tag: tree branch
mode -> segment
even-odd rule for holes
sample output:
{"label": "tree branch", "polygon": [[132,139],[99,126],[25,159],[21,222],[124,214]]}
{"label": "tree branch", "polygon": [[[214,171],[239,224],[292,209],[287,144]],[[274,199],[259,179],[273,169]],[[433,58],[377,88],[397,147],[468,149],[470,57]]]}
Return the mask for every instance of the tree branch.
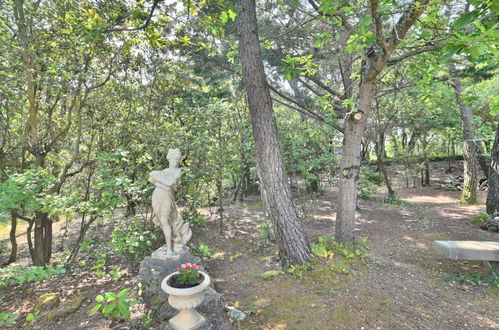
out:
{"label": "tree branch", "polygon": [[149,26],[151,20],[155,10],[160,2],[164,1],[162,0],[154,0],[153,4],[151,8],[148,16],[145,22],[141,26],[133,28],[119,28],[107,29],[103,31],[106,32],[116,32],[131,31],[135,31],[139,30],[144,29]]}
{"label": "tree branch", "polygon": [[371,15],[373,18],[375,23],[376,35],[378,41],[384,53],[388,52],[387,51],[385,39],[384,35],[382,22],[379,14],[377,10],[378,6],[378,1],[376,0],[370,0],[371,6]]}
{"label": "tree branch", "polygon": [[353,29],[346,16],[342,12],[338,11],[337,11],[333,13],[327,13],[322,10],[321,9],[319,5],[313,0],[308,0],[308,1],[316,12],[322,16],[329,17],[339,17],[343,25],[347,31],[351,32],[354,30]]}
{"label": "tree branch", "polygon": [[431,45],[425,46],[415,50],[409,51],[403,54],[389,59],[387,65],[391,66],[394,65],[403,60],[419,54],[432,51],[437,50],[443,47],[443,45],[438,44],[440,45]]}

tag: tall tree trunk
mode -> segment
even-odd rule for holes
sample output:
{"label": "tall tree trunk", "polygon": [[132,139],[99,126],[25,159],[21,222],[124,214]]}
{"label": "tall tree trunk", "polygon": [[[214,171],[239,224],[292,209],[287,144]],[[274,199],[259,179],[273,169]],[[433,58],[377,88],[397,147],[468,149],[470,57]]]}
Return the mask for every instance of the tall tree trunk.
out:
{"label": "tall tree trunk", "polygon": [[340,176],[340,187],[338,197],[338,209],[335,230],[335,240],[342,242],[351,242],[355,240],[355,214],[357,202],[357,189],[360,171],[361,143],[367,118],[367,114],[370,113],[371,104],[374,94],[374,82],[364,82],[359,86],[358,98],[359,118],[352,114],[346,117],[345,124]]}
{"label": "tall tree trunk", "polygon": [[17,259],[18,246],[16,238],[17,218],[16,213],[15,211],[11,211],[11,224],[10,235],[11,249],[11,253],[9,259],[7,263],[9,264],[15,262]]}
{"label": "tall tree trunk", "polygon": [[491,159],[489,175],[488,180],[488,185],[489,187],[487,195],[486,204],[486,210],[488,214],[492,214],[499,211],[499,124],[497,124],[496,134],[493,146],[491,153]]}
{"label": "tall tree trunk", "polygon": [[491,160],[485,153],[482,143],[478,142],[476,143],[475,144],[476,148],[477,160],[480,167],[484,173],[485,177],[488,179],[490,171],[490,164]]}
{"label": "tall tree trunk", "polygon": [[265,196],[266,204],[274,226],[281,260],[284,265],[291,264],[303,264],[307,262],[311,253],[310,247],[292,197],[288,179],[283,162],[279,144],[277,126],[269,89],[261,58],[259,41],[257,31],[256,8],[255,0],[238,0],[237,4],[241,9],[237,16],[237,22],[239,37],[239,52],[243,69],[243,75],[248,101],[254,137],[257,163]]}
{"label": "tall tree trunk", "polygon": [[386,168],[385,159],[385,137],[383,132],[378,132],[378,140],[376,144],[377,162],[379,171],[382,173],[385,185],[386,185],[388,192],[388,198],[395,198],[396,196],[395,192],[392,187],[390,182]]}
{"label": "tall tree trunk", "polygon": [[455,76],[452,80],[452,86],[454,90],[456,101],[459,105],[464,139],[463,153],[464,159],[464,184],[461,199],[461,203],[468,204],[476,202],[477,198],[478,176],[478,172],[477,149],[475,143],[474,126],[473,121],[472,112],[468,105],[463,102],[462,97],[462,88],[460,79]]}
{"label": "tall tree trunk", "polygon": [[[381,24],[377,24],[377,41],[371,46],[367,48],[361,65],[361,81],[358,92],[356,109],[345,117],[344,135],[340,177],[340,186],[338,198],[338,210],[336,222],[336,231],[335,236],[337,241],[355,241],[355,213],[357,197],[357,189],[359,177],[361,144],[367,118],[371,111],[371,106],[374,95],[374,87],[377,76],[383,71],[393,51],[404,38],[411,27],[425,9],[428,0],[412,1],[410,9],[403,13],[393,27],[389,37],[384,38]],[[379,15],[376,1],[371,1],[371,16],[379,23]]]}
{"label": "tall tree trunk", "polygon": [[52,221],[47,213],[35,211],[36,217],[34,228],[34,240],[32,256],[33,264],[36,266],[47,266],[50,261],[52,250]]}

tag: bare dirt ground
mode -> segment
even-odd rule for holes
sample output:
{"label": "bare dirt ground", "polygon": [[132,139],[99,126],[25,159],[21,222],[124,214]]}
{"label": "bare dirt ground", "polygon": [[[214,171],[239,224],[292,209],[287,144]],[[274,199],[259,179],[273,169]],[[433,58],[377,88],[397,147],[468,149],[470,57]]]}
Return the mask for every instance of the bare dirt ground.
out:
{"label": "bare dirt ground", "polygon": [[[433,163],[432,187],[404,188],[397,186],[397,197],[405,202],[391,204],[384,202],[382,189],[371,198],[359,201],[357,217],[357,237],[368,237],[367,250],[368,257],[347,259],[338,255],[331,259],[315,259],[311,270],[298,269],[290,273],[280,273],[274,244],[269,240],[263,225],[264,218],[258,198],[253,196],[242,203],[227,206],[224,222],[224,232],[220,233],[218,219],[213,218],[207,227],[194,228],[194,243],[203,242],[210,247],[213,256],[203,259],[206,269],[214,279],[217,291],[225,295],[227,303],[247,312],[248,318],[239,324],[234,324],[234,329],[456,329],[499,328],[499,289],[482,281],[473,281],[478,275],[485,276],[486,268],[478,262],[456,261],[447,260],[430,250],[432,241],[438,239],[499,241],[499,234],[483,231],[471,223],[471,219],[484,209],[485,192],[480,192],[481,204],[468,206],[458,205],[459,192],[437,189],[435,183],[443,178],[456,176],[458,172],[445,174],[445,163]],[[114,255],[106,245],[110,231],[109,224],[91,230],[88,236],[100,236],[100,243],[94,247],[100,253],[105,249],[109,259],[106,271],[120,265],[125,275],[116,281],[108,274],[99,279],[89,267],[76,267],[71,272],[40,282],[0,288],[0,312],[21,313],[17,325],[23,325],[26,314],[33,310],[37,297],[46,292],[60,292],[63,301],[82,293],[86,298],[83,306],[63,320],[47,322],[40,320],[25,326],[46,329],[141,329],[158,326],[157,320],[148,323],[143,315],[149,312],[141,302],[133,308],[132,320],[118,322],[90,312],[96,294],[130,288],[133,298],[140,302],[137,292],[138,261]],[[297,199],[309,240],[314,243],[320,236],[333,237],[336,203],[336,191],[334,187],[326,187],[324,195],[317,197],[301,195]],[[96,257],[85,252],[79,257],[90,265]],[[25,251],[21,263],[28,263]],[[7,260],[8,250],[0,258]]]}

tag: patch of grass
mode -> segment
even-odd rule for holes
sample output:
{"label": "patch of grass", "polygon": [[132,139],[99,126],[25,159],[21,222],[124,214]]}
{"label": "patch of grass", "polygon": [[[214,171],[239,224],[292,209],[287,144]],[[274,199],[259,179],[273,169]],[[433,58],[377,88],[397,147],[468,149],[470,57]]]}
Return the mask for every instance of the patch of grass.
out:
{"label": "patch of grass", "polygon": [[246,211],[250,211],[259,210],[263,208],[263,205],[261,201],[256,201],[252,203],[243,203],[243,210]]}
{"label": "patch of grass", "polygon": [[499,278],[488,279],[479,272],[475,271],[470,273],[468,272],[464,272],[452,274],[447,274],[443,275],[442,279],[447,282],[463,287],[473,286],[477,286],[481,284],[486,283],[494,287],[499,288]]}
{"label": "patch of grass", "polygon": [[486,220],[488,219],[489,215],[485,213],[482,212],[480,213],[472,219],[472,223],[477,226],[479,226],[485,223]]}
{"label": "patch of grass", "polygon": [[425,225],[429,225],[431,222],[431,218],[427,215],[425,215],[421,220],[422,224]]}
{"label": "patch of grass", "polygon": [[[254,317],[248,318],[241,323],[241,328],[250,329],[255,329],[255,322],[269,329],[287,329],[291,328],[298,329],[306,329],[323,323],[323,317],[328,311],[328,307],[317,303],[316,297],[312,294],[303,293],[303,286],[296,283],[297,279],[287,276],[272,281],[272,284],[265,288],[265,297],[254,297],[252,301],[248,301],[247,304],[252,307],[255,313]],[[289,299],[292,297],[299,297],[299,299]]]}
{"label": "patch of grass", "polygon": [[262,279],[267,279],[275,277],[281,275],[285,274],[285,272],[280,270],[272,270],[264,272],[261,276]]}
{"label": "patch of grass", "polygon": [[402,209],[412,207],[414,206],[414,204],[410,202],[399,199],[394,196],[391,196],[384,198],[382,202],[390,208],[397,209]]}
{"label": "patch of grass", "polygon": [[328,237],[319,237],[316,242],[311,245],[312,251],[318,258],[312,258],[306,265],[293,265],[286,272],[302,280],[318,283],[322,282],[326,278],[333,279],[339,274],[349,274],[353,272],[352,265],[365,265],[368,257],[366,244],[368,238],[361,238],[358,243],[344,243],[336,242]]}
{"label": "patch of grass", "polygon": [[326,237],[319,237],[316,243],[312,244],[312,248],[314,253],[319,252],[315,254],[320,258],[332,259],[336,255],[342,256],[347,259],[365,259],[369,256],[366,252],[366,244],[368,240],[367,238],[360,238],[358,243],[345,243],[335,242],[332,238]]}

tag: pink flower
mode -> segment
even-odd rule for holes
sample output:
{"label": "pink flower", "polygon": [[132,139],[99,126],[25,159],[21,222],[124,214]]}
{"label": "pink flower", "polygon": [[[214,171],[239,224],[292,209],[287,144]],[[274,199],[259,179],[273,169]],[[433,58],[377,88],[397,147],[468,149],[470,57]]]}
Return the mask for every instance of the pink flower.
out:
{"label": "pink flower", "polygon": [[192,265],[194,269],[199,270],[199,266],[196,264],[194,264]]}
{"label": "pink flower", "polygon": [[180,271],[180,269],[181,268],[177,267],[177,271]]}

